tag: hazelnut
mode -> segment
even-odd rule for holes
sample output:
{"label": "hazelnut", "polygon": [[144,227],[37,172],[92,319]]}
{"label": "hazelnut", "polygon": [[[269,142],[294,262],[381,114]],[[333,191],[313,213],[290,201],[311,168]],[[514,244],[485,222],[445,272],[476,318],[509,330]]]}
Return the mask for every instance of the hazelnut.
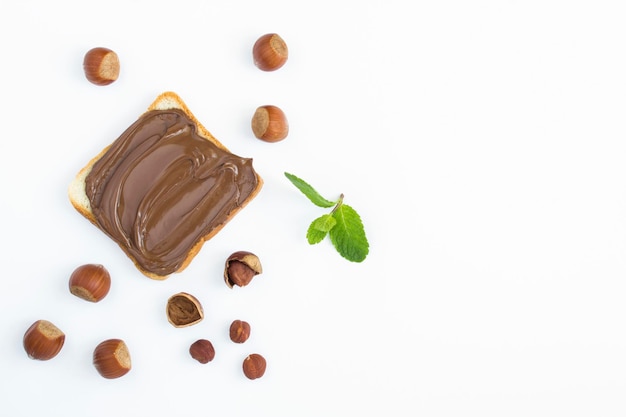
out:
{"label": "hazelnut", "polygon": [[97,47],[88,51],[84,56],[83,67],[86,78],[92,83],[96,85],[102,86],[110,84],[118,78],[120,70],[119,58],[115,52],[107,48]]}
{"label": "hazelnut", "polygon": [[102,265],[96,264],[87,264],[77,267],[69,278],[69,289],[72,294],[87,301],[94,302],[99,302],[108,294],[111,284],[111,280],[109,272]]}
{"label": "hazelnut", "polygon": [[212,344],[209,340],[203,339],[199,339],[192,344],[189,349],[189,352],[192,358],[203,364],[205,364],[213,360],[215,356],[215,352],[214,348]]}
{"label": "hazelnut", "polygon": [[264,357],[259,354],[251,354],[245,358],[243,362],[243,369],[244,375],[248,378],[252,380],[262,377],[264,375],[266,368],[266,361]]}
{"label": "hazelnut", "polygon": [[43,361],[51,359],[57,355],[63,347],[65,339],[65,334],[53,324],[46,320],[38,320],[31,325],[25,333],[23,339],[23,345],[26,352],[30,358]]}
{"label": "hazelnut", "polygon": [[110,339],[102,342],[95,348],[93,355],[93,363],[96,369],[101,376],[108,379],[114,379],[123,376],[129,372],[131,368],[131,358],[127,346],[123,340],[117,339]]}
{"label": "hazelnut", "polygon": [[250,325],[245,321],[239,320],[235,320],[231,323],[229,334],[230,332],[230,338],[233,342],[238,343],[243,343],[249,338],[250,334]]}
{"label": "hazelnut", "polygon": [[262,36],[256,41],[253,47],[253,56],[254,64],[260,69],[264,71],[273,71],[282,67],[288,59],[288,49],[286,44],[282,38],[277,34],[273,33],[269,33]]}
{"label": "hazelnut", "polygon": [[224,277],[226,283],[229,288],[233,288],[234,285],[241,287],[248,285],[254,276],[262,273],[262,269],[260,261],[258,257],[252,253],[245,251],[239,251],[230,255],[227,259],[225,264]]}
{"label": "hazelnut", "polygon": [[268,142],[278,142],[286,138],[289,132],[288,122],[284,113],[280,108],[272,105],[265,105],[257,108],[252,118],[251,125],[254,136],[259,139]]}
{"label": "hazelnut", "polygon": [[168,320],[174,327],[186,327],[200,322],[204,317],[203,309],[197,298],[187,293],[182,292],[172,296],[168,299],[166,311]]}

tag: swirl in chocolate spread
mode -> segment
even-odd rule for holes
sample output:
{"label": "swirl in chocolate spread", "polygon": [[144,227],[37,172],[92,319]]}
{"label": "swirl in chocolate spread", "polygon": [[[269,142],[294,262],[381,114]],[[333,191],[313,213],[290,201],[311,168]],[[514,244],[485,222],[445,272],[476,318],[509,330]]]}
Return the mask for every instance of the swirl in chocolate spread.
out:
{"label": "swirl in chocolate spread", "polygon": [[99,228],[119,244],[145,270],[161,276],[169,275],[179,269],[194,245],[229,220],[231,213],[239,208],[254,191],[258,183],[258,178],[253,168],[251,159],[238,157],[198,135],[195,123],[180,110],[154,110],[143,115],[120,136],[94,165],[86,180],[86,193]]}

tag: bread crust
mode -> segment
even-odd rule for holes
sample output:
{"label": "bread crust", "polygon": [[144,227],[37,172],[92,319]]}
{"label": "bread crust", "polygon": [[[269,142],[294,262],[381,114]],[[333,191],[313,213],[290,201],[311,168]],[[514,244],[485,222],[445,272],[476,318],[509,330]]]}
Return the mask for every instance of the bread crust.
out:
{"label": "bread crust", "polygon": [[[79,213],[97,227],[99,226],[86,193],[85,182],[95,163],[107,152],[111,145],[110,143],[97,155],[93,158],[77,173],[69,187],[68,193],[71,204]],[[180,97],[175,92],[167,91],[159,95],[148,108],[144,114],[154,110],[180,109],[195,123],[199,135],[225,151],[231,152],[200,123]],[[244,202],[231,212],[226,221],[218,225],[209,233],[198,240],[191,249],[180,266],[174,273],[181,273],[199,252],[205,242],[213,237],[242,209],[257,196],[263,185],[263,180],[256,171],[257,185],[251,194]],[[163,276],[144,269],[122,244],[118,244],[142,274],[154,280],[164,280],[172,274]]]}

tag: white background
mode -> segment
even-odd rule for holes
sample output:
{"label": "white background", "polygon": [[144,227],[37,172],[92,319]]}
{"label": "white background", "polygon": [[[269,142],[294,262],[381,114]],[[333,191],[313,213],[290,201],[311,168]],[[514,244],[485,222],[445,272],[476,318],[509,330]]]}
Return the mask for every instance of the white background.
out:
{"label": "white background", "polygon": [[[626,23],[626,5],[620,0],[338,1],[132,1],[2,1],[0,15],[2,136],[0,143],[2,265],[0,303],[0,414],[10,416],[201,415],[286,417],[376,415],[411,416],[626,416]],[[177,92],[203,124],[234,153],[250,157],[266,182],[261,194],[205,246],[186,271],[161,282],[142,277],[117,246],[72,209],[66,190],[76,172],[134,121],[162,91]],[[286,170],[306,179],[330,200],[344,192],[346,202],[362,214],[372,251],[361,265],[341,259],[328,241],[309,247],[304,236],[309,222],[325,212],[307,201],[282,175]],[[70,295],[66,283],[74,267],[89,262],[105,264],[114,278],[111,292],[100,304],[91,304]],[[37,318],[53,321],[68,335],[62,352],[50,362],[30,361],[22,347],[22,334]],[[134,367],[123,379],[104,380],[90,364],[94,346],[112,336],[127,341]],[[116,50],[123,66],[118,82],[102,88],[88,83],[82,73],[83,54],[96,45]],[[286,112],[292,130],[287,140],[273,145],[257,141],[248,124],[257,105],[276,104]],[[251,250],[260,257],[265,271],[246,288],[229,290],[222,281],[223,260],[235,250]],[[250,52],[255,39],[267,32],[278,32],[289,45],[290,57],[283,69],[267,74],[254,67]],[[201,300],[207,317],[197,326],[175,330],[164,314],[166,298],[179,291],[191,292]],[[241,374],[241,360],[254,351],[268,358],[267,375],[252,382]],[[187,346],[200,337],[211,339],[217,351],[214,361],[203,366],[189,358]],[[228,341],[228,327],[233,318],[250,321],[253,336],[242,346]]]}

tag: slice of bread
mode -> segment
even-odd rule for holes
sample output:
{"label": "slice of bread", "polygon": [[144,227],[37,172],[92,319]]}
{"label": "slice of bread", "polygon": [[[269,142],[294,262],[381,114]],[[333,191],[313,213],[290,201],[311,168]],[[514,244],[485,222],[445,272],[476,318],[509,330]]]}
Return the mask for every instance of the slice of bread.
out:
{"label": "slice of bread", "polygon": [[[232,193],[232,198],[219,221],[215,221],[200,234],[195,241],[188,245],[180,257],[181,261],[168,268],[148,267],[140,261],[141,255],[136,246],[142,246],[141,242],[137,244],[131,243],[133,239],[143,239],[130,232],[121,238],[115,236],[107,230],[107,222],[98,217],[99,210],[91,206],[97,199],[92,191],[92,199],[87,190],[89,176],[96,164],[106,164],[109,150],[114,154],[114,147],[129,131],[132,136],[132,126],[118,139],[106,147],[83,168],[76,175],[69,188],[69,200],[77,211],[116,242],[133,262],[140,272],[150,278],[160,280],[167,278],[170,274],[180,272],[185,269],[200,250],[204,243],[215,235],[245,206],[256,196],[262,187],[263,181],[251,166],[252,160],[247,158],[241,158],[233,154],[206,129],[193,115],[179,96],[172,92],[165,92],[157,97],[140,118],[155,112],[174,110],[183,113],[192,122],[197,136],[208,141],[221,150],[223,155],[235,161],[246,161],[250,179],[246,184],[246,192],[240,196],[240,189],[236,188]],[[214,169],[214,182],[229,182],[224,175],[237,178],[238,170]],[[171,193],[168,191],[156,200],[161,207]],[[209,201],[211,193],[219,193],[219,188],[208,188],[206,200],[203,196],[203,201]],[[215,204],[224,204],[225,198],[220,194],[214,194]],[[176,205],[188,195],[181,192],[182,197],[176,200],[172,199],[172,205]],[[181,220],[176,219],[181,226],[188,227],[189,219]],[[212,155],[200,155],[199,160],[211,160]],[[118,225],[123,221],[117,217],[110,222]],[[198,210],[190,218],[198,220]],[[113,171],[118,168],[114,166],[104,171]],[[112,201],[117,207],[121,206],[119,202]],[[196,153],[189,158],[198,158]],[[101,205],[108,202],[99,201]],[[100,196],[106,195],[100,191]],[[134,223],[141,221],[133,219]],[[172,235],[177,231],[172,229]],[[149,245],[154,247],[154,241]],[[116,208],[115,215],[119,215]],[[216,211],[222,208],[217,206]],[[119,216],[128,216],[127,213]],[[211,208],[206,212],[215,210]],[[170,233],[165,237],[169,239]],[[151,169],[156,169],[154,164]]]}

